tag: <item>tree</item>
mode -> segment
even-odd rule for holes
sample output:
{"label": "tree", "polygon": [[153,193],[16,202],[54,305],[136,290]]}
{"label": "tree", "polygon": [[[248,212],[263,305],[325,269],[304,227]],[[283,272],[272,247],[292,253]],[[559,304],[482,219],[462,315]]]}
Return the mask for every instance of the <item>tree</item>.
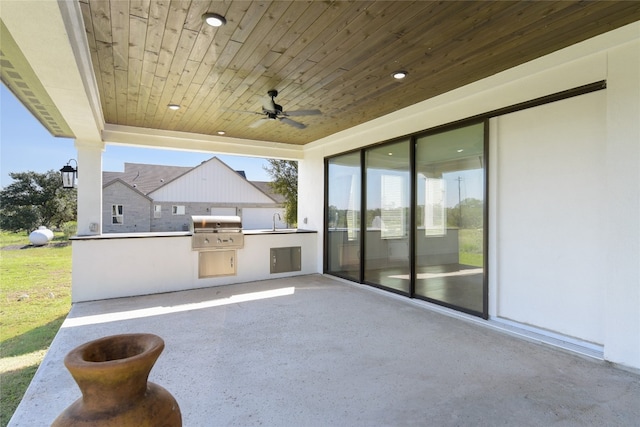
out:
{"label": "tree", "polygon": [[25,172],[13,172],[8,175],[15,181],[0,191],[0,228],[9,231],[28,231],[36,228],[41,225],[60,228],[66,222],[76,220],[77,210],[77,203],[76,190],[62,189],[61,173],[51,170],[43,174],[31,171]]}
{"label": "tree", "polygon": [[284,220],[293,227],[297,226],[297,210],[298,188],[298,163],[295,161],[267,159],[269,165],[263,167],[271,177],[273,181],[270,183],[271,187],[276,194],[282,195],[285,199],[284,205],[285,209],[285,216]]}
{"label": "tree", "polygon": [[448,226],[463,228],[479,228],[483,227],[484,206],[483,201],[473,198],[468,198],[463,200],[453,208],[448,208],[447,211]]}

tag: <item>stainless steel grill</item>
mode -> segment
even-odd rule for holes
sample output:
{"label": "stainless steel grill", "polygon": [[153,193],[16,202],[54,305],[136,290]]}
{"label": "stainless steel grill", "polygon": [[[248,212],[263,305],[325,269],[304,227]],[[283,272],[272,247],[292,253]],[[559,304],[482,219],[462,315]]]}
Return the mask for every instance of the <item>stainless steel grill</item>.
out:
{"label": "stainless steel grill", "polygon": [[244,236],[242,230],[242,224],[240,216],[209,216],[201,215],[199,216],[192,216],[191,228],[192,238],[192,250],[199,250],[228,249],[238,249],[243,247],[244,243]]}

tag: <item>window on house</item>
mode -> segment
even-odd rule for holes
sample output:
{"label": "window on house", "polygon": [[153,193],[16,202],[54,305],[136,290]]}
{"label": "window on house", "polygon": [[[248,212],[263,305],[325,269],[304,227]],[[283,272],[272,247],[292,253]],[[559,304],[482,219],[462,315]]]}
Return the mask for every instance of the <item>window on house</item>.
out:
{"label": "window on house", "polygon": [[172,215],[185,215],[185,206],[183,205],[173,205],[172,208]]}
{"label": "window on house", "polygon": [[161,205],[154,205],[154,218],[161,218],[161,211],[162,213]]}
{"label": "window on house", "polygon": [[123,224],[123,205],[112,205],[112,224],[119,224],[119,225]]}

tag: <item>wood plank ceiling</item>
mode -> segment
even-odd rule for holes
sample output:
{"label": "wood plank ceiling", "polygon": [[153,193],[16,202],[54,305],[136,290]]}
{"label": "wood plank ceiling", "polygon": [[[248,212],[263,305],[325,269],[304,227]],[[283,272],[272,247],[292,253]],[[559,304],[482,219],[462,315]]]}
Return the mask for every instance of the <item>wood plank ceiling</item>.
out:
{"label": "wood plank ceiling", "polygon": [[[461,86],[640,19],[640,2],[522,1],[299,1],[80,0],[81,6],[106,123],[214,135],[223,129],[227,136],[295,144],[305,144]],[[294,118],[308,127],[301,130],[274,119],[257,128],[252,128],[269,89],[280,91],[276,101],[287,111],[319,108],[324,114]],[[227,24],[216,29],[203,23],[202,16],[206,11],[226,16]],[[392,71],[407,70],[410,75],[400,82],[391,78]],[[177,112],[166,107],[175,103],[181,107]]]}

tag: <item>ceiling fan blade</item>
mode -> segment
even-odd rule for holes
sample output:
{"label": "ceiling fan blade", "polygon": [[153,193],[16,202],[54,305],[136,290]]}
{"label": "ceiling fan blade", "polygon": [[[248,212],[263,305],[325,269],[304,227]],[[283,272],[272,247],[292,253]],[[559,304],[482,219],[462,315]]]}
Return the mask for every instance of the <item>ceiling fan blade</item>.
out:
{"label": "ceiling fan blade", "polygon": [[316,109],[312,110],[300,110],[288,111],[284,113],[284,115],[289,116],[302,116],[317,115],[321,115],[322,113],[320,110]]}
{"label": "ceiling fan blade", "polygon": [[279,119],[285,123],[294,127],[299,128],[297,129],[302,129],[306,128],[306,125],[303,124],[287,118],[288,117],[283,117]]}
{"label": "ceiling fan blade", "polygon": [[247,127],[252,128],[257,128],[261,126],[269,120],[271,120],[267,117],[264,117],[254,122]]}

